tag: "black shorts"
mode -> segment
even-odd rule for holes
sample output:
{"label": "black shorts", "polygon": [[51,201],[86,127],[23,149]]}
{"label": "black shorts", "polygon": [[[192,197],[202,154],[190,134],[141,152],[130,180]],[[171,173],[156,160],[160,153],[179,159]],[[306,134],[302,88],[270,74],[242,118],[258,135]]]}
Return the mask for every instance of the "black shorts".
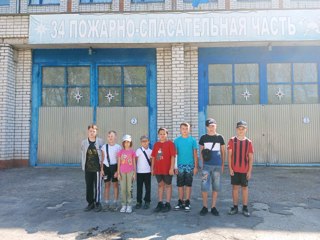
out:
{"label": "black shorts", "polygon": [[104,163],[104,182],[110,182],[110,181],[114,182],[118,182],[118,179],[114,177],[114,176],[117,171],[117,164],[113,165],[110,165],[110,167],[107,167]]}
{"label": "black shorts", "polygon": [[167,185],[171,185],[172,183],[172,177],[174,176],[168,175],[155,175],[158,183],[160,183],[162,181]]}
{"label": "black shorts", "polygon": [[192,186],[193,178],[193,172],[189,172],[189,173],[184,171],[183,172],[179,172],[177,176],[177,185],[178,187],[182,187],[185,186],[190,187]]}
{"label": "black shorts", "polygon": [[248,185],[248,181],[246,177],[247,174],[246,173],[242,173],[234,172],[234,176],[231,176],[231,184],[234,185],[241,185],[243,187],[247,187]]}

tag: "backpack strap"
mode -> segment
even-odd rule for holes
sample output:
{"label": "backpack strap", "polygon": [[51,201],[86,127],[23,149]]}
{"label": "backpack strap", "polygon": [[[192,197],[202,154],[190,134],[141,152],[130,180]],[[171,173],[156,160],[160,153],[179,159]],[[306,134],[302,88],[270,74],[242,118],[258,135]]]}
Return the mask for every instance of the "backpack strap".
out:
{"label": "backpack strap", "polygon": [[147,155],[146,153],[142,148],[141,146],[141,149],[150,167],[151,165],[151,164],[150,160]]}

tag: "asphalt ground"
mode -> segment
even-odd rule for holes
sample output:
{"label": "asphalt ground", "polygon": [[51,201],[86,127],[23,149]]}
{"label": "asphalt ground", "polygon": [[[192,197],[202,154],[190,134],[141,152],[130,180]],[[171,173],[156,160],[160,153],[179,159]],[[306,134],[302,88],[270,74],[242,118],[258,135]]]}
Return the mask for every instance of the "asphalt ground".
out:
{"label": "asphalt ground", "polygon": [[[17,240],[25,239],[29,240],[63,239],[196,239],[234,240],[239,239],[253,240],[260,239],[320,240],[320,168],[314,168],[254,167],[252,179],[249,183],[249,210],[252,216],[246,217],[241,214],[229,216],[228,212],[232,204],[230,178],[226,171],[222,178],[222,187],[218,200],[217,207],[221,216],[214,216],[210,213],[205,216],[198,215],[202,205],[200,186],[201,180],[199,174],[194,178],[191,202],[191,212],[173,211],[166,213],[154,213],[153,209],[157,203],[157,185],[154,176],[152,180],[152,199],[151,208],[147,210],[139,209],[130,214],[110,211],[106,212],[83,211],[86,206],[84,173],[78,168],[34,168],[4,169],[0,170],[0,239]],[[173,181],[173,194],[171,205],[174,206],[177,202],[177,196],[176,177]]]}

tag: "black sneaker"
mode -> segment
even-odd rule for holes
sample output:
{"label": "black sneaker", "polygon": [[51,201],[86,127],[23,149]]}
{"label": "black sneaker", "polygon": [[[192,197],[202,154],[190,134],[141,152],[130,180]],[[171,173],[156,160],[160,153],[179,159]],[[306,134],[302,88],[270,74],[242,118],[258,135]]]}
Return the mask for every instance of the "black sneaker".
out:
{"label": "black sneaker", "polygon": [[179,199],[178,202],[178,203],[174,208],[174,210],[178,211],[179,210],[183,210],[184,209],[183,202],[183,201]]}
{"label": "black sneaker", "polygon": [[207,207],[203,207],[200,212],[200,215],[203,216],[207,214],[208,212],[208,208]]}
{"label": "black sneaker", "polygon": [[143,209],[149,209],[150,207],[150,202],[145,202],[144,207],[143,205]]}
{"label": "black sneaker", "polygon": [[214,207],[212,208],[211,209],[211,214],[213,214],[215,216],[219,216],[219,214],[218,210]]}
{"label": "black sneaker", "polygon": [[191,210],[190,200],[186,200],[185,203],[184,209],[187,213],[188,212]]}
{"label": "black sneaker", "polygon": [[236,207],[232,207],[228,213],[230,215],[234,215],[238,213],[238,208]]}
{"label": "black sneaker", "polygon": [[100,203],[96,203],[94,210],[96,212],[100,212],[102,209],[102,205]]}
{"label": "black sneaker", "polygon": [[165,205],[161,202],[158,202],[157,206],[154,210],[154,212],[160,212],[164,206]]}
{"label": "black sneaker", "polygon": [[170,203],[167,202],[163,205],[162,212],[167,212],[171,210],[171,206]]}
{"label": "black sneaker", "polygon": [[247,208],[243,208],[242,210],[242,214],[247,217],[251,216],[250,215],[250,214]]}
{"label": "black sneaker", "polygon": [[94,209],[94,203],[90,204],[88,204],[88,206],[83,210],[86,211],[92,211],[90,210]]}
{"label": "black sneaker", "polygon": [[137,203],[135,207],[136,209],[140,209],[142,207],[142,203]]}

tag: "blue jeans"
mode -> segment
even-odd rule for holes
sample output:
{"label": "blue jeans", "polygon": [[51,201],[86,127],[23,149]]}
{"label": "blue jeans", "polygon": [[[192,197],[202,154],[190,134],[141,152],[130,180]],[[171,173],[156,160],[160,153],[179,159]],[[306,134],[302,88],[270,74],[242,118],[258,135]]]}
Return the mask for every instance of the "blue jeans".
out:
{"label": "blue jeans", "polygon": [[220,190],[221,186],[221,166],[213,165],[204,165],[202,171],[202,175],[201,190],[202,192],[206,192],[210,191],[210,181],[212,186],[212,191],[218,192]]}

